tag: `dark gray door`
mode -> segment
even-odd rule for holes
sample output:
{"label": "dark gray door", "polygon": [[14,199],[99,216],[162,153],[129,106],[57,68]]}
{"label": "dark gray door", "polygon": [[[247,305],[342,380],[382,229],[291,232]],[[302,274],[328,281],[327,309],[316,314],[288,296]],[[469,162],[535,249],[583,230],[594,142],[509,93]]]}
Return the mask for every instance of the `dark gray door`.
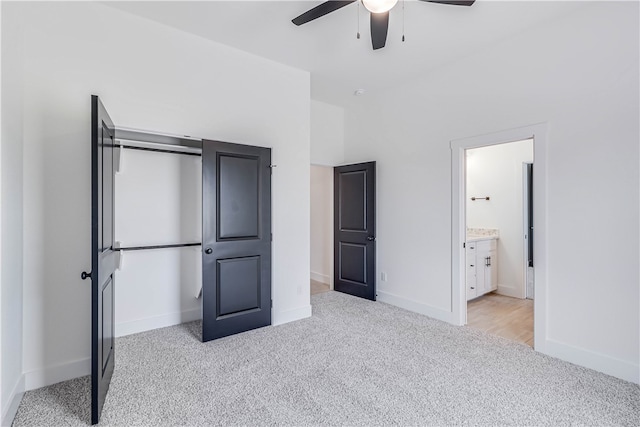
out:
{"label": "dark gray door", "polygon": [[376,301],[375,252],[375,162],[369,162],[338,167],[334,168],[334,290]]}
{"label": "dark gray door", "polygon": [[533,181],[533,164],[529,162],[526,166],[526,187],[527,209],[527,228],[526,232],[528,237],[528,258],[527,263],[528,267],[534,267],[533,250]]}
{"label": "dark gray door", "polygon": [[202,152],[203,198],[203,342],[272,324],[271,323],[271,149],[204,140]]}
{"label": "dark gray door", "polygon": [[91,198],[92,212],[91,245],[92,269],[90,274],[83,273],[83,278],[91,277],[92,285],[92,350],[91,354],[92,396],[92,424],[98,423],[114,369],[114,272],[117,266],[118,252],[113,249],[114,237],[114,126],[106,110],[97,96],[92,96],[92,125],[91,148],[92,194]]}

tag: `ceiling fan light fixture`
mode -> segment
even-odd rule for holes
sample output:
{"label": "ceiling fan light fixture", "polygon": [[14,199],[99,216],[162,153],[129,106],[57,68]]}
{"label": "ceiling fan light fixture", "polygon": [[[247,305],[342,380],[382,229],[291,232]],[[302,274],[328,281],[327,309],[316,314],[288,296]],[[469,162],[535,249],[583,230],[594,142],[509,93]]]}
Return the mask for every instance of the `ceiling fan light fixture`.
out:
{"label": "ceiling fan light fixture", "polygon": [[393,8],[397,4],[398,0],[361,0],[366,9],[372,13],[382,13],[387,12]]}

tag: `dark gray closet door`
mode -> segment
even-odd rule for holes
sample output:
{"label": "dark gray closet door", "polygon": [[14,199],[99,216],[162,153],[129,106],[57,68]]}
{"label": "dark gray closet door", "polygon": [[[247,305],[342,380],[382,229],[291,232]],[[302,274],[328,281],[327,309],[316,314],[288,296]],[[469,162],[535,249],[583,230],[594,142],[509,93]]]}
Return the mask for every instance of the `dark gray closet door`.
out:
{"label": "dark gray closet door", "polygon": [[334,168],[334,290],[376,301],[375,252],[375,162],[364,163],[342,166]]}
{"label": "dark gray closet door", "polygon": [[[92,350],[91,364],[92,386],[92,411],[91,420],[92,424],[98,424],[115,365],[114,332],[114,272],[117,266],[118,252],[114,250],[114,171],[115,131],[114,126],[106,110],[97,96],[92,96],[91,177],[92,194],[91,199],[92,212],[91,245],[92,269],[90,275],[92,283]],[[90,277],[85,272],[83,278]]]}
{"label": "dark gray closet door", "polygon": [[261,327],[271,325],[271,149],[265,148],[203,140],[202,153],[203,199],[203,342]]}

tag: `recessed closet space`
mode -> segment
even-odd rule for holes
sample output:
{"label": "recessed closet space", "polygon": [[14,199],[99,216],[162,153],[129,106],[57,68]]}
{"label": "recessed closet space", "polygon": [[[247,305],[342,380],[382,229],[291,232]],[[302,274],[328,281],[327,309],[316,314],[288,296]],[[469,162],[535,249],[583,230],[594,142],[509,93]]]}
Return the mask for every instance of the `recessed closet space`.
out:
{"label": "recessed closet space", "polygon": [[194,320],[201,318],[201,301],[199,297],[202,281],[202,254],[200,245],[202,229],[202,162],[199,150],[180,147],[171,152],[159,150],[158,145],[122,140],[115,177],[115,240],[121,249],[121,260],[119,268],[116,272],[117,288],[115,295],[115,335],[120,336]]}
{"label": "recessed closet space", "polygon": [[[519,141],[466,150],[466,208],[465,279],[467,306],[467,322],[468,326],[533,346],[533,274],[531,210],[532,206],[533,139]],[[531,283],[527,290],[527,282]]]}

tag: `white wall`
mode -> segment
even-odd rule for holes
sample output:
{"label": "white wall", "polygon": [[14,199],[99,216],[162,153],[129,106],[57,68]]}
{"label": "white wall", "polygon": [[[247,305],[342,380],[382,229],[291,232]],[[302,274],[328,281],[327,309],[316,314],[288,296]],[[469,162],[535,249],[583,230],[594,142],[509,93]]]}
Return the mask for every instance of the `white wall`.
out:
{"label": "white wall", "polygon": [[[5,425],[4,421],[5,407],[2,396],[2,389],[3,385],[2,378],[3,378],[2,371],[3,361],[1,348],[0,351],[0,425]],[[1,133],[2,125],[2,102],[0,102],[0,190],[2,183],[2,131]],[[3,334],[2,331],[2,283],[1,272],[0,274],[0,346]],[[1,189],[0,192],[0,264],[2,257],[2,204]],[[2,4],[0,4],[0,29],[2,26]],[[0,82],[2,81],[2,67],[1,54],[0,57]],[[2,86],[0,83],[0,100],[2,99]],[[2,39],[1,30],[0,33],[0,49],[1,51]]]}
{"label": "white wall", "polygon": [[335,166],[342,164],[344,160],[344,108],[315,100],[311,100],[311,163],[316,165]]}
{"label": "white wall", "polygon": [[310,187],[311,195],[311,235],[310,239],[311,243],[311,279],[319,281],[327,284],[332,284],[333,280],[333,168],[329,167],[311,165],[311,183]]}
{"label": "white wall", "polygon": [[[2,351],[0,348],[0,425],[10,424],[11,421],[4,422],[5,416],[5,406],[2,389],[4,387],[2,370],[3,372],[3,358]],[[2,142],[3,136],[1,131],[2,127],[2,102],[0,102],[0,190],[2,183]],[[2,300],[2,278],[0,273],[0,347],[3,335],[2,330],[3,319]],[[0,192],[0,264],[2,259],[2,202],[1,189]],[[0,4],[0,28],[2,28],[2,4]],[[1,54],[0,57],[0,81],[2,81],[2,67]],[[2,98],[2,84],[0,84],[0,101]],[[2,44],[2,36],[0,30],[0,47]]]}
{"label": "white wall", "polygon": [[[2,118],[0,179],[1,185],[0,220],[0,245],[2,249],[0,257],[0,305],[0,377],[1,381],[0,394],[0,420],[3,426],[11,423],[24,388],[24,378],[22,374],[23,340],[23,198],[22,190],[23,182],[22,86],[22,73],[20,68],[12,65],[20,62],[22,38],[19,24],[11,20],[11,15],[6,11],[12,7],[4,2],[0,6],[2,13],[2,80],[1,84],[2,96]],[[7,37],[8,32],[13,37]]]}
{"label": "white wall", "polygon": [[312,279],[332,285],[333,279],[333,167],[344,163],[344,108],[315,100],[311,100],[311,180],[310,184],[311,194],[311,270],[310,274]]}
{"label": "white wall", "polygon": [[[2,379],[3,375],[2,374],[3,361],[1,348],[0,350],[0,425],[4,425],[5,404],[3,404],[2,391],[3,384]],[[2,339],[2,291],[2,284],[1,273],[0,275],[0,346]],[[2,215],[2,210],[0,205],[0,263],[2,258],[2,229],[1,225]],[[0,186],[1,188],[2,180],[1,176],[2,172],[2,136],[0,136]],[[2,109],[0,106],[0,130],[2,126],[2,121],[1,117],[2,113]],[[1,7],[0,4],[0,22],[2,18]],[[5,424],[11,424],[8,420]],[[2,40],[0,35],[0,45]],[[0,80],[2,74],[0,70]],[[2,92],[0,88],[0,97]],[[1,62],[0,67],[1,69]]]}
{"label": "white wall", "polygon": [[[125,149],[122,153],[120,171],[115,178],[115,240],[125,247],[200,242],[202,225],[202,164],[201,157]],[[115,306],[116,336],[120,336],[201,318],[201,299],[195,299],[202,284],[201,246],[197,247],[128,251],[123,253],[122,268],[116,272],[117,293]]]}
{"label": "white wall", "polygon": [[[466,59],[455,62],[401,88],[356,98],[345,110],[345,161],[369,158],[377,161],[378,271],[388,272],[388,282],[379,282],[378,298],[451,322],[451,157],[449,141],[544,122],[549,122],[547,161],[547,322],[545,352],[636,382],[640,381],[639,366],[639,202],[639,41],[638,4],[634,2],[596,2],[564,18],[525,32]],[[595,247],[597,260],[587,261],[592,255]]]}
{"label": "white wall", "polygon": [[80,271],[90,268],[90,167],[89,156],[90,94],[100,95],[117,126],[272,147],[273,163],[278,165],[272,180],[273,256],[273,324],[310,316],[309,291],[309,251],[310,85],[308,73],[229,48],[125,13],[100,4],[86,2],[56,3],[20,3],[11,8],[16,12],[7,17],[25,25],[24,68],[24,210],[25,256],[24,273],[24,369],[28,389],[88,373],[90,349],[90,284],[79,279]]}
{"label": "white wall", "polygon": [[[525,267],[523,211],[523,163],[533,163],[533,140],[528,140],[467,150],[466,165],[467,180],[466,201],[467,226],[471,228],[493,228],[499,230],[500,236],[497,242],[497,254],[498,288],[497,293],[519,298],[525,298]],[[490,196],[490,200],[470,200],[471,196],[480,197]]]}

